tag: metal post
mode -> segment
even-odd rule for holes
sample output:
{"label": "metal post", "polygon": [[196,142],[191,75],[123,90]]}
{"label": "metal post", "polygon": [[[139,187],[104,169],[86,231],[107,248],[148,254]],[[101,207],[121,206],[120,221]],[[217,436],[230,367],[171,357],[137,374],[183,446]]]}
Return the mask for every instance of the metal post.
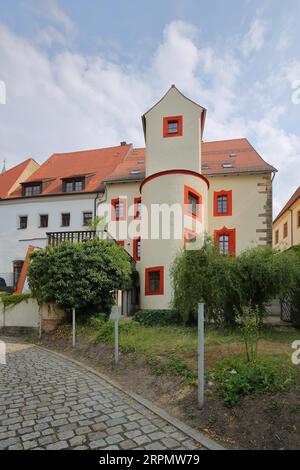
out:
{"label": "metal post", "polygon": [[115,365],[118,366],[119,362],[119,328],[118,326],[119,322],[117,318],[115,320]]}
{"label": "metal post", "polygon": [[198,304],[198,400],[199,406],[201,409],[204,405],[204,389],[205,385],[204,370],[204,304]]}
{"label": "metal post", "polygon": [[39,339],[43,338],[42,337],[42,312],[40,304],[39,306]]}
{"label": "metal post", "polygon": [[76,311],[74,307],[72,310],[72,345],[73,349],[76,349]]}

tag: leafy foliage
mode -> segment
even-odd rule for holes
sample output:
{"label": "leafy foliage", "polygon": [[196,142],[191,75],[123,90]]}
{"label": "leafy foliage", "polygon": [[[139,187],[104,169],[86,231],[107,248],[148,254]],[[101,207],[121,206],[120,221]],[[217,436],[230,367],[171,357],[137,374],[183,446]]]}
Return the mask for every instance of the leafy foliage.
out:
{"label": "leafy foliage", "polygon": [[5,294],[0,294],[0,302],[4,305],[5,309],[12,307],[24,301],[28,302],[29,298],[31,298],[31,294],[21,294],[19,295],[15,294],[11,295]]}
{"label": "leafy foliage", "polygon": [[53,302],[62,308],[74,308],[109,312],[113,303],[113,291],[117,289],[129,288],[132,281],[132,264],[127,254],[119,245],[106,240],[92,241],[79,244],[64,243],[54,247],[48,246],[45,250],[35,251],[31,256],[31,261],[28,273],[29,284],[33,295],[39,303],[48,302]]}
{"label": "leafy foliage", "polygon": [[135,313],[134,320],[141,324],[145,326],[165,326],[173,324],[177,324],[181,323],[181,319],[178,313],[172,310],[142,310]]}
{"label": "leafy foliage", "polygon": [[217,389],[220,396],[228,406],[233,406],[237,404],[242,397],[253,394],[267,392],[269,391],[273,393],[286,390],[296,379],[296,370],[287,361],[283,361],[278,358],[269,358],[261,358],[255,363],[250,363],[238,358],[226,359],[220,362],[216,368],[211,374],[211,378],[217,382]]}
{"label": "leafy foliage", "polygon": [[258,347],[258,342],[260,338],[261,334],[261,328],[260,313],[258,309],[252,309],[248,307],[243,307],[243,314],[241,317],[241,323],[240,328],[245,345],[246,355],[248,362],[253,362],[257,359]]}
{"label": "leafy foliage", "polygon": [[243,315],[243,307],[250,307],[258,310],[261,318],[265,312],[267,303],[275,297],[284,295],[296,285],[300,269],[295,257],[292,253],[276,253],[270,247],[247,250],[237,257],[220,257],[211,242],[207,240],[201,250],[195,251],[186,251],[178,255],[172,267],[172,276],[174,291],[173,308],[178,311],[185,322],[195,322],[197,317],[197,304],[203,301],[206,305],[206,311],[208,318],[213,319],[216,325],[235,326],[237,317]]}

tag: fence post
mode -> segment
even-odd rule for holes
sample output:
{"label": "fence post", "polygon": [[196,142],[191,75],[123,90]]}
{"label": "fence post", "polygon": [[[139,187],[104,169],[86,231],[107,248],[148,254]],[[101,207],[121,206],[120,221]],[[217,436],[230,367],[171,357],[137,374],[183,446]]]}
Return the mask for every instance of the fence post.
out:
{"label": "fence post", "polygon": [[205,370],[204,361],[204,304],[199,302],[198,307],[198,403],[200,408],[203,408],[204,404],[204,389],[205,385],[204,368]]}
{"label": "fence post", "polygon": [[73,349],[76,349],[76,311],[74,307],[72,310],[72,345]]}

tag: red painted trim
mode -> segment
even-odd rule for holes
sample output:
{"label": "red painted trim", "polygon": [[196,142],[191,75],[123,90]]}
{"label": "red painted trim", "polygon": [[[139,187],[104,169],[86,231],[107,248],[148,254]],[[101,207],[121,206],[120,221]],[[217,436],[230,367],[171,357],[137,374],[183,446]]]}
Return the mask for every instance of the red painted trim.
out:
{"label": "red painted trim", "polygon": [[[163,295],[164,293],[164,268],[165,267],[161,266],[160,267],[156,267],[148,268],[145,269],[145,295]],[[159,271],[160,273],[160,285],[159,290],[154,292],[150,290],[150,283],[149,274],[152,272],[156,272],[154,271]]]}
{"label": "red painted trim", "polygon": [[189,237],[189,235],[191,235],[196,238],[197,237],[197,233],[189,229],[186,229],[185,227],[184,232],[184,248],[186,248],[186,245],[190,242]]}
{"label": "red painted trim", "polygon": [[[114,221],[119,221],[126,220],[127,209],[126,204],[126,199],[124,198],[117,198],[111,200],[111,220]],[[116,212],[115,208],[118,203],[123,203],[124,205],[124,213],[123,217],[116,217]]]}
{"label": "red painted trim", "polygon": [[[180,116],[174,116],[164,117],[163,120],[163,137],[165,138],[181,136],[183,135],[183,117],[182,115]],[[168,125],[170,121],[177,121],[178,123],[178,132],[174,133],[169,133],[168,130]]]}
{"label": "red painted trim", "polygon": [[[197,191],[190,187],[185,185],[184,188],[184,211],[185,215],[189,216],[200,221],[202,220],[202,198],[201,194],[197,192]],[[198,207],[198,211],[196,215],[189,211],[189,208],[188,197],[190,193],[198,199],[198,204],[197,202]]]}
{"label": "red painted trim", "polygon": [[[214,192],[214,216],[217,217],[228,216],[232,216],[232,190],[227,190],[229,191],[223,190],[222,191]],[[218,213],[218,197],[220,196],[227,196],[227,212],[225,213]]]}
{"label": "red painted trim", "polygon": [[229,237],[229,252],[231,256],[235,256],[236,252],[236,230],[234,229],[228,229],[224,226],[223,228],[219,230],[215,230],[214,234],[214,238],[215,244],[218,248],[219,242],[219,238],[224,235],[228,235]]}
{"label": "red painted trim", "polygon": [[183,174],[197,177],[202,180],[207,184],[208,190],[210,186],[210,184],[206,177],[194,171],[181,169],[175,169],[173,170],[167,170],[163,171],[153,174],[148,177],[141,183],[140,188],[140,192],[142,192],[142,189],[145,184],[150,181],[159,177],[174,174]]}
{"label": "red painted trim", "polygon": [[122,246],[124,249],[125,241],[126,240],[119,240],[117,241],[118,245]]}
{"label": "red painted trim", "polygon": [[35,249],[35,247],[31,246],[29,246],[27,250],[26,256],[25,259],[21,272],[20,277],[18,281],[17,290],[13,293],[19,295],[21,295],[22,294],[26,279],[27,275],[28,268],[30,263],[30,255]]}
{"label": "red painted trim", "polygon": [[141,213],[140,215],[138,207],[141,202],[141,197],[137,197],[139,198],[134,198],[134,219],[141,219]]}
{"label": "red painted trim", "polygon": [[141,239],[141,237],[134,237],[133,240],[133,259],[136,261],[140,261],[140,257],[138,255],[138,243]]}

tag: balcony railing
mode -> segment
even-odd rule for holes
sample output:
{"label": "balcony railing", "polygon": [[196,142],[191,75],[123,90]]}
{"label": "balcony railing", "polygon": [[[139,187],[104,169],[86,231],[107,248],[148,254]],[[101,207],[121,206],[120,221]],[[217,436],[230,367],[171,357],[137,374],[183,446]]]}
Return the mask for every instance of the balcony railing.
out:
{"label": "balcony railing", "polygon": [[104,231],[63,231],[59,232],[50,232],[46,233],[48,241],[48,245],[55,246],[60,244],[64,242],[79,243],[95,240],[114,240],[109,234],[108,232]]}

